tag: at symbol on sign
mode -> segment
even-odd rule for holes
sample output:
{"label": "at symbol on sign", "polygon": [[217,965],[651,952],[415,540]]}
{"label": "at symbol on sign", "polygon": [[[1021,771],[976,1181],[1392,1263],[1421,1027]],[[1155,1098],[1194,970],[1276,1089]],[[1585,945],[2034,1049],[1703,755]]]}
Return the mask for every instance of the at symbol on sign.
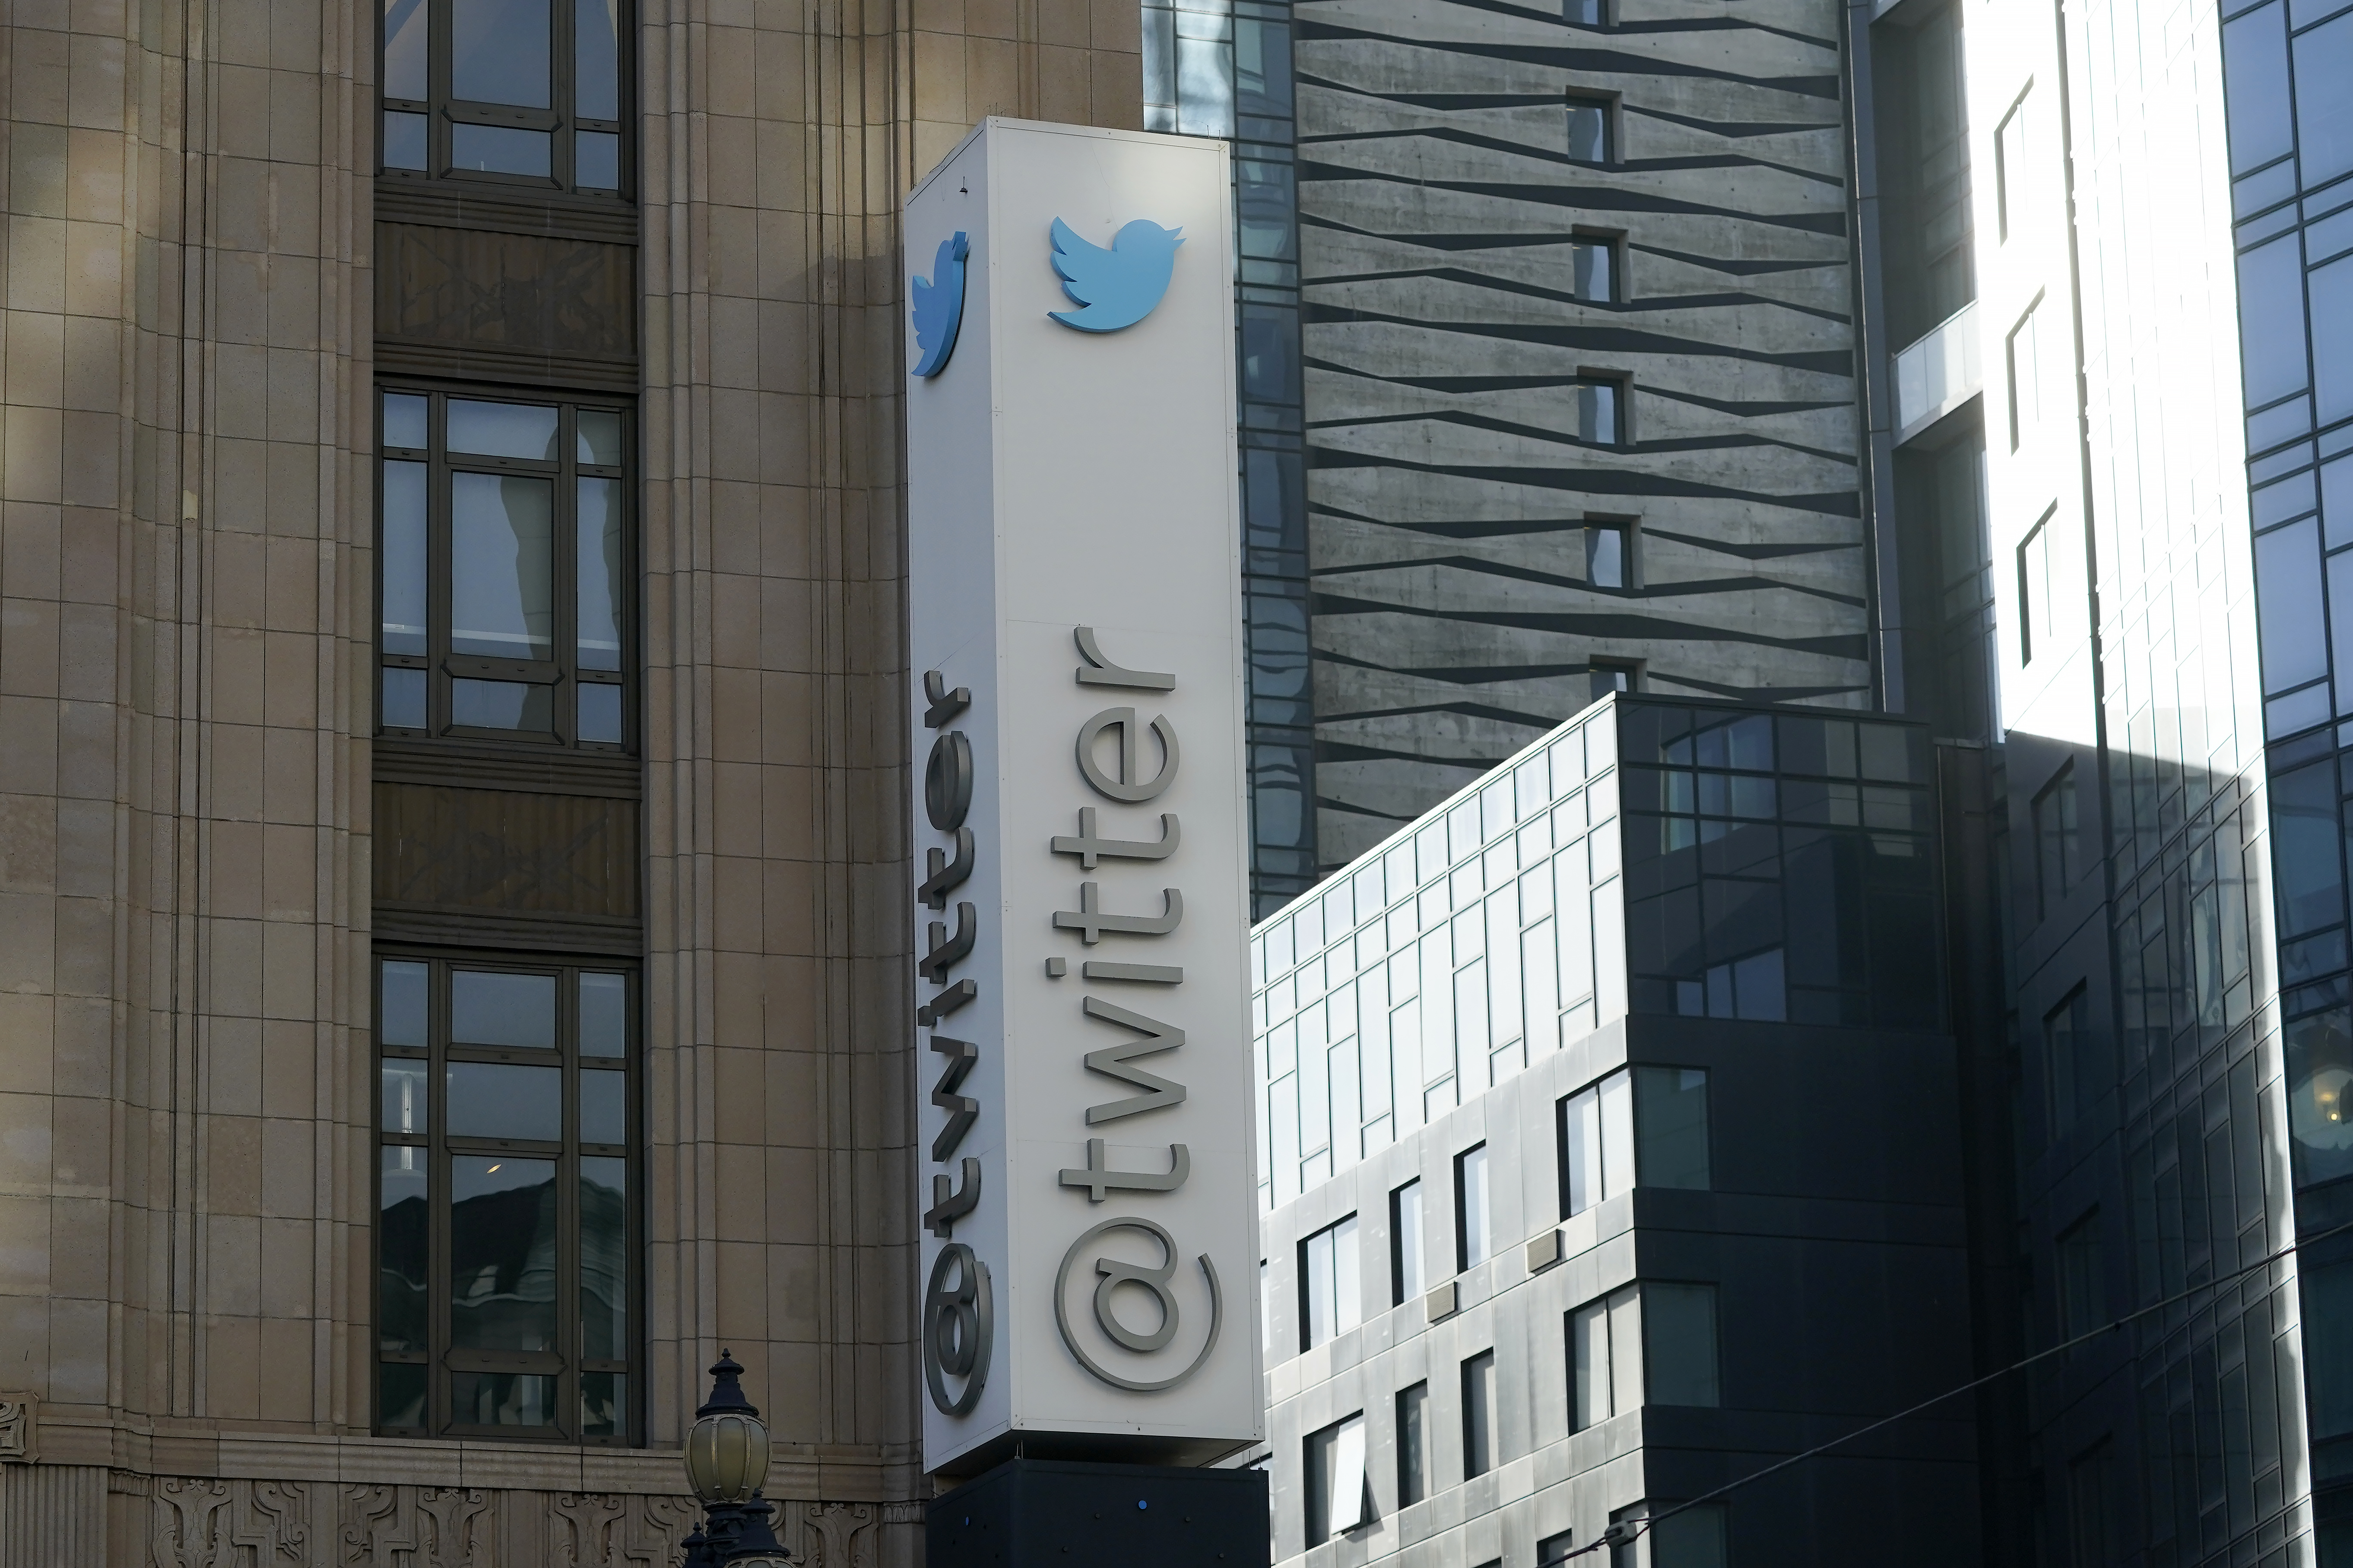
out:
{"label": "at symbol on sign", "polygon": [[[1056,1276],[1054,1303],[1057,1325],[1065,1346],[1087,1371],[1110,1385],[1132,1392],[1153,1393],[1169,1390],[1186,1382],[1204,1365],[1217,1342],[1222,1325],[1222,1295],[1216,1270],[1206,1252],[1197,1258],[1210,1292],[1210,1320],[1203,1345],[1190,1364],[1171,1377],[1149,1381],[1123,1378],[1097,1363],[1073,1334],[1066,1300],[1071,1271],[1096,1238],[1118,1228],[1145,1232],[1160,1242],[1161,1262],[1149,1268],[1116,1258],[1092,1258],[1099,1279],[1092,1297],[1096,1326],[1122,1348],[1145,1355],[1165,1349],[1178,1329],[1179,1307],[1167,1287],[1176,1271],[1178,1249],[1170,1233],[1157,1223],[1138,1217],[1121,1217],[1102,1222],[1082,1234],[1066,1253]],[[1110,1295],[1121,1284],[1136,1284],[1152,1292],[1164,1315],[1154,1332],[1138,1334],[1119,1321],[1113,1309]]]}

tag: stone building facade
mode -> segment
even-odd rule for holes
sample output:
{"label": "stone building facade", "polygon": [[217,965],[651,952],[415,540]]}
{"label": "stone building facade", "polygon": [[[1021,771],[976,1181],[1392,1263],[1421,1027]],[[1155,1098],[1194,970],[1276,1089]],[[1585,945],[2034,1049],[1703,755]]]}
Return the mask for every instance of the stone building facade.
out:
{"label": "stone building facade", "polygon": [[[666,1563],[691,1523],[676,1450],[712,1360],[732,1348],[779,1445],[769,1489],[797,1559],[830,1568],[911,1562],[920,1514],[911,1303],[901,652],[898,205],[910,182],[987,112],[1140,127],[1139,18],[1124,0],[922,0],[870,4],[430,6],[59,0],[12,6],[0,31],[6,140],[0,458],[0,1562],[157,1568],[267,1564]],[[563,1084],[547,1127],[489,1129],[533,1155],[544,1239],[459,1283],[493,1155],[451,1153],[446,1138],[523,1105],[484,1084]],[[476,988],[562,1001],[560,1069],[523,1014],[450,1046]],[[385,1251],[401,1169],[426,1169],[417,1278]],[[607,1168],[626,1186],[628,1229],[598,1237],[587,1193]],[[400,1347],[383,1303],[414,1285],[438,1327]],[[400,1035],[411,976],[431,1026]],[[609,1038],[586,999],[624,997]]]}

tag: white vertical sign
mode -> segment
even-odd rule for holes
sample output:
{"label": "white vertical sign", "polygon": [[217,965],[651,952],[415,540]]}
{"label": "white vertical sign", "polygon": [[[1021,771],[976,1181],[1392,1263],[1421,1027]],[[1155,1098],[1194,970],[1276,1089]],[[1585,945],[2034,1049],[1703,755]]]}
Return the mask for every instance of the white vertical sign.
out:
{"label": "white vertical sign", "polygon": [[913,305],[907,387],[919,1098],[926,1468],[968,1472],[1011,1453],[1195,1462],[1256,1438],[1261,1429],[1247,965],[1246,805],[1228,148],[1198,139],[989,120],[911,196],[904,224]]}

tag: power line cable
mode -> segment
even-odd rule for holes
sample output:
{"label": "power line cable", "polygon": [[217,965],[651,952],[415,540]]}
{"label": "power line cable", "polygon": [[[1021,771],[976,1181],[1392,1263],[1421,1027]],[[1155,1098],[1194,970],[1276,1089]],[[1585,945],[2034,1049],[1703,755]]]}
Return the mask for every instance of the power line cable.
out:
{"label": "power line cable", "polygon": [[2353,1230],[2353,1220],[2295,1242],[2229,1274],[2182,1291],[1838,1437],[1788,1458],[1700,1496],[1683,1501],[1646,1519],[1612,1524],[1600,1537],[1552,1561],[1558,1563],[1610,1546],[1629,1544],[1674,1515],[1719,1499],[1772,1475],[2044,1360],[2118,1331],[2141,1318],[2168,1309],[2201,1293],[2215,1290],[2290,1257],[2301,1249]]}

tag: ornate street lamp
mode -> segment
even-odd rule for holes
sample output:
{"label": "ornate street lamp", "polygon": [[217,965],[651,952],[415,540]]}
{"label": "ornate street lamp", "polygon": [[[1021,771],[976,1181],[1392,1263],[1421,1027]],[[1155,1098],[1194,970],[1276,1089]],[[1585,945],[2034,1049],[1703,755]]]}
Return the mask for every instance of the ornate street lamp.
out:
{"label": "ornate street lamp", "polygon": [[691,1488],[705,1508],[705,1523],[686,1538],[684,1568],[789,1568],[790,1556],[776,1538],[767,1520],[775,1509],[759,1493],[769,1459],[768,1431],[740,1387],[741,1366],[723,1350],[721,1360],[710,1368],[715,1384],[686,1440],[684,1462]]}

